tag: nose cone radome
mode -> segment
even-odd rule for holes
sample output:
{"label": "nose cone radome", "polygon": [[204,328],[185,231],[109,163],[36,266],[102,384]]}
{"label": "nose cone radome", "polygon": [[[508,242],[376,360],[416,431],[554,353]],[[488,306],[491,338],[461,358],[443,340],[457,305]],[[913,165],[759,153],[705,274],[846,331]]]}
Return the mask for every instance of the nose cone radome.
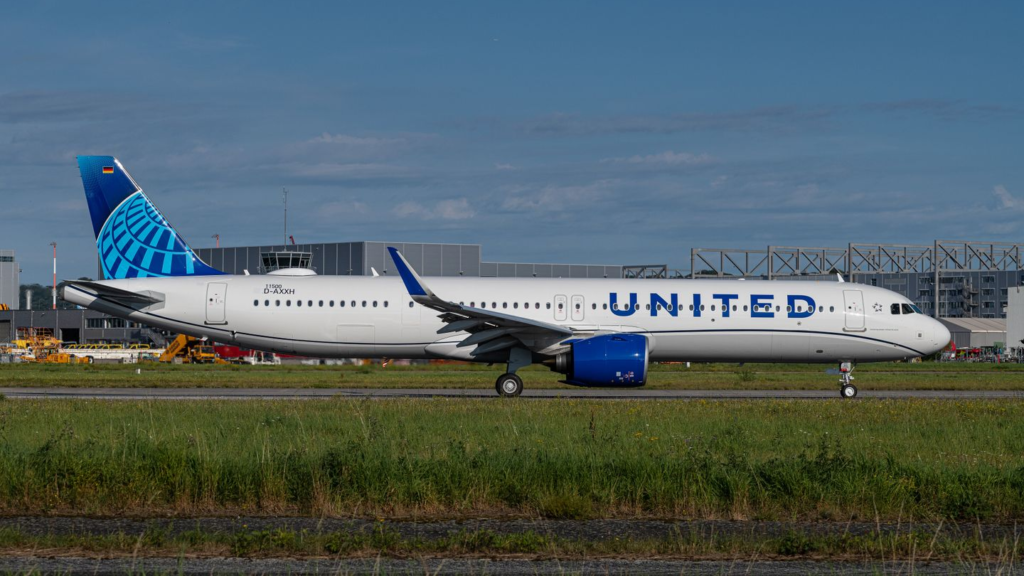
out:
{"label": "nose cone radome", "polygon": [[932,354],[942,350],[948,346],[951,340],[951,334],[947,327],[937,320],[932,319],[932,328],[931,332],[932,336],[932,340],[930,343],[933,347],[929,350],[929,354]]}

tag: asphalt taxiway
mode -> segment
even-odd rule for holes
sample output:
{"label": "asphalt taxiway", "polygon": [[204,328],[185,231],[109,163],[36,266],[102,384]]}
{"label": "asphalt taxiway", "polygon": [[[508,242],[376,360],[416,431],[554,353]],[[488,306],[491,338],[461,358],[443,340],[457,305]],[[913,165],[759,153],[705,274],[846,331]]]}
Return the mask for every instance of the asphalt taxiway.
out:
{"label": "asphalt taxiway", "polygon": [[[240,400],[271,399],[308,400],[335,398],[498,398],[493,389],[361,388],[113,388],[7,387],[0,389],[0,395],[12,399],[59,399],[154,400]],[[784,399],[822,400],[839,398],[839,390],[661,390],[638,388],[593,389],[583,388],[561,389],[532,389],[526,388],[521,397],[532,399],[554,399],[558,398],[619,400]],[[861,390],[857,399],[1024,399],[1024,391],[917,390]]]}

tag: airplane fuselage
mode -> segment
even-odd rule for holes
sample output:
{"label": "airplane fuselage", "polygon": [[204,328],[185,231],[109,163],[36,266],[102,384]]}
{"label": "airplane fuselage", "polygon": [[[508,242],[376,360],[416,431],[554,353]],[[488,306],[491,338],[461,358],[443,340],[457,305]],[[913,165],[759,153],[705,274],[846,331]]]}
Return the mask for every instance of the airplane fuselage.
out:
{"label": "airplane fuselage", "polygon": [[[580,334],[637,333],[649,338],[649,361],[810,362],[830,363],[899,360],[931,354],[948,345],[949,333],[938,321],[919,313],[905,297],[885,289],[852,283],[785,281],[580,279],[429,278],[431,288],[444,299],[462,305],[566,327]],[[493,362],[492,358],[470,356],[471,347],[456,346],[469,335],[465,332],[438,333],[445,325],[437,312],[414,302],[398,277],[258,276],[223,275],[109,280],[96,283],[154,297],[162,301],[153,305],[127,304],[98,296],[71,283],[63,296],[73,303],[154,327],[254,349],[316,357],[445,358]],[[532,348],[541,355],[558,349],[566,338],[557,336]]]}

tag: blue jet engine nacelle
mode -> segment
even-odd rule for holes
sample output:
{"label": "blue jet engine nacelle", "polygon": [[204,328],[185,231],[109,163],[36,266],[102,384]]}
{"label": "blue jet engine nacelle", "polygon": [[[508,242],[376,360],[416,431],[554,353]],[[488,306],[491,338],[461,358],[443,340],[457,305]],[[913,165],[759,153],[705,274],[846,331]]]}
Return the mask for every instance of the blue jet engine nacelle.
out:
{"label": "blue jet engine nacelle", "polygon": [[633,387],[643,386],[646,382],[648,363],[648,342],[646,337],[638,334],[605,334],[570,343],[570,351],[558,355],[555,360],[554,370],[566,375],[565,383],[581,386],[610,386]]}

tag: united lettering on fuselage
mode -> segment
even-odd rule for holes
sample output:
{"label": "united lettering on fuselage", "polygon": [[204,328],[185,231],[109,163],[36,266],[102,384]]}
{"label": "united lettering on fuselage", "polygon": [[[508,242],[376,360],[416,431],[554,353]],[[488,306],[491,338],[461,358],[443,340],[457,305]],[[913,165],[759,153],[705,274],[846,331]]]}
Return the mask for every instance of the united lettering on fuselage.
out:
{"label": "united lettering on fuselage", "polygon": [[[711,311],[720,312],[722,317],[728,318],[737,312],[747,313],[750,318],[776,318],[776,309],[782,314],[781,304],[776,304],[776,296],[771,294],[750,294],[749,305],[745,304],[741,307],[737,302],[745,299],[738,294],[730,293],[715,293],[710,296],[710,300],[716,303],[711,305]],[[667,296],[652,292],[649,296],[649,304],[645,307],[651,317],[657,317],[664,312],[673,317],[678,317],[681,311],[680,300],[689,301],[687,313],[695,318],[700,318],[706,311],[702,294],[696,293],[688,296],[672,293]],[[816,311],[817,304],[811,296],[799,294],[789,294],[785,296],[786,306],[784,313],[786,317],[796,319],[810,318]],[[619,295],[613,291],[609,296],[608,306],[615,316],[626,317],[631,316],[640,310],[639,294],[634,292],[629,293],[628,304],[619,304]]]}

